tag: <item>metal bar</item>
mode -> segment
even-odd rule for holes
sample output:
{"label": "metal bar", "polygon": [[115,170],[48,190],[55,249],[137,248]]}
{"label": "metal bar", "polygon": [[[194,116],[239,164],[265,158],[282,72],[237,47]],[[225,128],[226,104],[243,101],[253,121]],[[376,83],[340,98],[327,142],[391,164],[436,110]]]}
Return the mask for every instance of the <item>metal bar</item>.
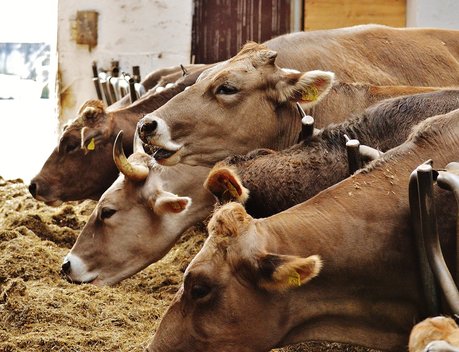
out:
{"label": "metal bar", "polygon": [[[454,162],[450,163],[446,167],[446,171],[439,171],[437,179],[437,183],[441,188],[446,189],[452,191],[455,197],[457,203],[459,208],[459,174],[458,176],[459,168],[459,163]],[[456,226],[457,232],[455,240],[456,242],[456,248],[455,255],[456,253],[455,267],[455,278],[456,286],[459,286],[459,213]]]}
{"label": "metal bar", "polygon": [[134,83],[140,83],[141,81],[140,71],[140,67],[138,66],[133,66],[132,71],[133,69],[133,75]]}
{"label": "metal bar", "polygon": [[423,294],[426,304],[426,316],[437,316],[440,312],[440,301],[436,284],[427,256],[421,222],[420,203],[418,188],[418,177],[417,170],[414,170],[411,174],[409,180],[409,200],[411,221],[414,233],[416,247],[418,256]]}
{"label": "metal bar", "polygon": [[351,139],[346,135],[343,136],[346,138],[346,148],[348,161],[348,165],[349,175],[353,174],[362,167],[362,163],[360,154],[359,150],[360,146],[360,142],[356,139]]}
{"label": "metal bar", "polygon": [[107,81],[105,80],[100,82],[102,83],[101,84],[102,90],[104,94],[105,99],[107,106],[109,106],[113,103],[107,86]]}
{"label": "metal bar", "polygon": [[300,141],[307,139],[313,136],[314,132],[314,118],[311,116],[306,114],[303,109],[299,103],[296,103],[297,109],[301,117],[302,129],[300,133],[299,140]]}
{"label": "metal bar", "polygon": [[103,100],[102,92],[101,91],[99,79],[98,75],[98,71],[96,62],[94,61],[92,65],[93,79],[94,84],[96,91],[97,97],[99,100]]}
{"label": "metal bar", "polygon": [[454,314],[459,314],[459,293],[453,279],[445,262],[441,249],[437,231],[435,207],[433,196],[433,173],[432,166],[424,163],[417,168],[420,211],[421,223],[425,247],[430,266],[444,294],[446,301]]}
{"label": "metal bar", "polygon": [[133,78],[129,78],[128,83],[129,83],[129,87],[130,99],[131,103],[135,102],[137,99],[137,93],[135,87],[135,80]]}

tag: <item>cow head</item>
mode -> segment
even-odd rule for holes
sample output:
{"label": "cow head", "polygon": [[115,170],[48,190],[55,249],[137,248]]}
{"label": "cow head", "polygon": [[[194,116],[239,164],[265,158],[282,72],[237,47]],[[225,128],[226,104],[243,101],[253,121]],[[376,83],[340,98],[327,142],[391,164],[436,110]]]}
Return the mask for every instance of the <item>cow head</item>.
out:
{"label": "cow head", "polygon": [[203,247],[186,270],[183,284],[174,301],[163,318],[153,340],[148,348],[149,352],[184,351],[241,351],[246,352],[265,351],[278,344],[282,340],[289,317],[290,294],[318,275],[322,265],[320,258],[315,254],[305,258],[270,252],[267,248],[267,234],[257,232],[257,220],[252,219],[239,203],[228,203],[216,211],[208,224],[209,236]]}
{"label": "cow head", "polygon": [[[75,194],[78,194],[79,199],[98,199],[104,191],[116,178],[117,170],[111,157],[114,139],[118,130],[114,128],[112,119],[101,101],[90,100],[81,107],[77,117],[68,125],[64,129],[60,137],[59,143],[48,158],[38,175],[32,179],[28,189],[36,199],[43,201],[49,205],[59,205],[62,201],[75,200]],[[125,147],[132,151],[132,142]]]}
{"label": "cow head", "polygon": [[300,102],[306,107],[310,107],[317,103],[330,89],[335,75],[330,72],[318,71],[302,72],[279,68],[275,63],[277,53],[257,44],[249,43],[234,57],[203,72],[196,84],[172,99],[161,108],[141,119],[137,126],[139,135],[144,142],[161,148],[154,156],[160,164],[171,165],[180,162],[192,165],[210,165],[231,154],[244,154],[253,149],[260,148],[282,149],[295,143],[301,128],[301,124],[295,103]]}
{"label": "cow head", "polygon": [[[127,160],[122,149],[121,137],[117,137],[114,150],[115,163],[122,173],[112,186],[104,193],[79,236],[69,254],[65,257],[62,270],[71,282],[91,282],[98,285],[112,285],[136,273],[165,255],[184,231],[189,227],[208,216],[213,206],[214,201],[201,185],[204,178],[208,172],[208,168],[199,168],[182,165],[165,170],[143,152],[135,152]],[[196,201],[191,206],[191,198],[178,196],[173,193],[187,188]],[[193,180],[196,184],[193,188]]]}

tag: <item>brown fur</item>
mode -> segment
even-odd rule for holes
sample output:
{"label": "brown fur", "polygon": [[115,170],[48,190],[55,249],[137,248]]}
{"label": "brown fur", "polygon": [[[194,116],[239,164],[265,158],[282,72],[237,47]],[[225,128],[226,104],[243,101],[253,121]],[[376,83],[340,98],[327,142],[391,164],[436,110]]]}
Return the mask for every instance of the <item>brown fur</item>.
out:
{"label": "brown fur", "polygon": [[[107,188],[114,182],[118,175],[118,171],[112,159],[112,148],[116,135],[120,130],[124,130],[124,149],[127,155],[131,154],[133,149],[132,144],[136,123],[141,117],[163,105],[171,98],[195,82],[203,67],[201,64],[195,69],[191,70],[189,75],[179,80],[175,86],[158,93],[151,91],[129,106],[113,110],[105,107],[102,101],[90,100],[84,103],[80,109],[77,117],[68,125],[62,133],[59,144],[47,159],[39,173],[30,182],[36,186],[35,198],[53,204],[56,200],[65,201],[89,199],[98,199]],[[82,149],[66,154],[66,149],[69,145],[80,144],[81,129],[86,126],[90,129],[85,134],[96,139],[96,150],[86,153]]]}
{"label": "brown fur", "polygon": [[409,340],[409,352],[424,352],[427,345],[431,342],[437,340],[443,340],[458,348],[459,348],[459,327],[452,318],[439,316],[432,318],[428,318],[414,326],[411,332]]}
{"label": "brown fur", "polygon": [[[459,108],[459,90],[447,91],[420,94],[387,100],[370,107],[361,114],[340,124],[331,125],[312,138],[283,151],[263,155],[264,151],[258,155],[254,151],[249,155],[232,156],[217,164],[212,171],[230,166],[235,173],[234,178],[239,176],[243,186],[250,190],[250,196],[245,204],[248,211],[253,217],[265,217],[281,211],[312,197],[320,191],[340,181],[348,176],[348,167],[344,135],[359,139],[361,143],[386,151],[404,142],[410,134],[413,126],[429,117]],[[431,143],[435,143],[435,138],[424,131],[418,138],[428,139]],[[417,141],[416,134],[412,140]]]}
{"label": "brown fur", "polygon": [[[411,28],[398,29],[384,26],[368,25],[341,29],[295,33],[282,36],[263,43],[269,50],[262,48],[259,52],[256,45],[252,43],[233,59],[217,65],[205,74],[191,89],[176,97],[150,115],[144,118],[143,122],[160,121],[163,130],[168,130],[166,142],[163,131],[156,136],[154,131],[142,140],[164,149],[185,147],[180,156],[180,162],[192,165],[204,165],[209,166],[231,154],[242,154],[259,147],[280,150],[293,145],[301,127],[298,120],[294,103],[298,96],[289,96],[289,104],[285,103],[284,94],[275,91],[276,86],[286,74],[277,68],[284,67],[304,72],[319,70],[334,72],[338,81],[346,83],[362,82],[374,85],[447,86],[457,85],[459,81],[459,31]],[[334,112],[347,109],[340,106],[341,102],[336,105],[330,104],[334,109],[320,110],[318,104],[314,116],[319,127],[323,127],[327,119],[337,120]],[[232,87],[232,94],[217,94],[219,87]],[[278,53],[273,66],[271,60],[275,57],[274,51]],[[355,104],[353,100],[347,99],[349,105]],[[170,163],[178,161],[179,156]]]}
{"label": "brown fur", "polygon": [[[459,147],[459,109],[446,114],[431,117],[403,144],[387,152],[371,171],[359,173],[320,193],[310,200],[268,218],[251,220],[243,234],[228,236],[226,245],[215,248],[214,241],[220,234],[211,233],[204,246],[186,270],[185,278],[200,275],[194,284],[210,286],[208,296],[198,301],[193,300],[187,287],[180,291],[165,315],[148,348],[149,352],[240,351],[264,351],[301,341],[322,340],[342,342],[388,351],[401,351],[406,349],[408,338],[413,322],[426,314],[426,304],[420,292],[421,282],[409,212],[408,183],[411,172],[426,159],[432,158],[436,168],[441,168],[457,158]],[[271,253],[306,258],[312,255],[320,255],[324,263],[320,275],[307,284],[281,293],[261,290],[238,270],[240,263],[253,263],[261,253]],[[442,240],[455,238],[456,211],[453,198],[449,197],[446,206],[437,207],[438,224],[442,227]],[[433,135],[437,136],[434,143],[429,143],[426,138]],[[452,246],[442,243],[444,249],[451,251]],[[425,139],[420,136],[427,132]]]}

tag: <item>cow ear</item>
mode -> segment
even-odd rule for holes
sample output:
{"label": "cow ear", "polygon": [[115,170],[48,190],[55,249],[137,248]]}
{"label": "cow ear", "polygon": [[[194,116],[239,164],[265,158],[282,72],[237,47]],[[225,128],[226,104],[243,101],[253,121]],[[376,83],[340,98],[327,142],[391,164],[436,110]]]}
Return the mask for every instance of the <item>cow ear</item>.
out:
{"label": "cow ear", "polygon": [[299,72],[292,72],[283,70],[288,73],[279,81],[276,87],[281,95],[281,100],[287,100],[299,102],[306,107],[310,107],[314,105],[327,95],[333,84],[334,78],[334,73],[332,72],[316,70],[303,73]]}
{"label": "cow ear", "polygon": [[79,112],[79,116],[84,123],[92,123],[99,119],[100,117],[105,116],[106,111],[105,110],[105,106],[103,102],[98,100],[90,100],[84,104],[80,109]]}
{"label": "cow ear", "polygon": [[258,261],[259,274],[260,274],[259,286],[269,291],[285,291],[292,288],[301,286],[318,275],[322,267],[322,261],[318,255],[314,255],[304,258],[296,256],[271,254],[269,253],[262,256]]}
{"label": "cow ear", "polygon": [[158,215],[164,215],[169,214],[180,213],[186,211],[191,204],[191,198],[187,197],[181,197],[169,192],[161,191],[155,200],[150,200],[150,204],[152,204],[153,211]]}
{"label": "cow ear", "polygon": [[204,187],[214,195],[220,203],[224,203],[234,201],[244,204],[249,195],[249,190],[244,187],[239,177],[234,170],[228,167],[219,167],[218,165],[212,169],[204,183]]}

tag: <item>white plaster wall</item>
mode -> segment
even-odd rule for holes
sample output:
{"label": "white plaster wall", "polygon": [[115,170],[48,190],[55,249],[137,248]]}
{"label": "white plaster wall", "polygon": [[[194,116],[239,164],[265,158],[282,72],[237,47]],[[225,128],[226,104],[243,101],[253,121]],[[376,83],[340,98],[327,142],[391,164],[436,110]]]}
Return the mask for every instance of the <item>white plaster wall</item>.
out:
{"label": "white plaster wall", "polygon": [[459,0],[407,0],[407,27],[432,27],[452,29],[459,29]]}
{"label": "white plaster wall", "polygon": [[[86,100],[96,98],[96,93],[91,79],[92,75],[91,64],[95,60],[99,67],[110,68],[110,60],[119,60],[121,70],[131,72],[132,66],[139,65],[142,77],[157,68],[189,63],[191,46],[192,8],[192,0],[59,0],[58,11],[58,56],[60,79],[60,92],[64,94],[60,114],[60,120],[64,121],[74,117],[78,109]],[[78,45],[72,37],[71,27],[78,11],[93,10],[99,12],[98,29],[98,45],[89,51],[87,45]]]}

